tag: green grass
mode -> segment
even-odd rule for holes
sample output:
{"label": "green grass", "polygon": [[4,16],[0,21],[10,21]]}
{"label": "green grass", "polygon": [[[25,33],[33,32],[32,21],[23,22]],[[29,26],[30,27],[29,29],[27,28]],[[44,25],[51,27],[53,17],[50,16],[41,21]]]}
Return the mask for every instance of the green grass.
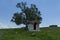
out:
{"label": "green grass", "polygon": [[[44,28],[40,28],[40,32],[30,32],[25,30],[19,29],[0,29],[0,40],[60,40],[60,27],[48,27]],[[34,34],[34,35],[33,36],[33,34]]]}

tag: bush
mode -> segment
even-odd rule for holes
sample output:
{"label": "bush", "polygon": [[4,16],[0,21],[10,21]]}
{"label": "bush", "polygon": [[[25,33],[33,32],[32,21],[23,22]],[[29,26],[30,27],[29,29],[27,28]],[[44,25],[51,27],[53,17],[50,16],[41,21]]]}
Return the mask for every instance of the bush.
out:
{"label": "bush", "polygon": [[56,25],[51,25],[48,27],[59,27]]}

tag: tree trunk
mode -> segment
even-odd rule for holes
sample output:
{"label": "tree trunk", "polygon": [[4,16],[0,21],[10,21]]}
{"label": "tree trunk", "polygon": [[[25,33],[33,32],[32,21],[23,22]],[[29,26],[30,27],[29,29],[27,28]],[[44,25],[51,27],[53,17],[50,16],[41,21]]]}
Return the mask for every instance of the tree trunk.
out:
{"label": "tree trunk", "polygon": [[28,25],[26,25],[26,29],[28,30]]}

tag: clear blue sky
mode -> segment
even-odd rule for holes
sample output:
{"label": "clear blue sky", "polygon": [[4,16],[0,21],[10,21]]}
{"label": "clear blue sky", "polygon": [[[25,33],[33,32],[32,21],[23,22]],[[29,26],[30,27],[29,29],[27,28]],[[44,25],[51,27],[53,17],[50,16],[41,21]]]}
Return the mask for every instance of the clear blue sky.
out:
{"label": "clear blue sky", "polygon": [[0,25],[1,23],[9,26],[16,26],[15,23],[10,22],[10,21],[12,17],[13,13],[21,11],[17,8],[16,9],[16,4],[23,1],[26,2],[27,2],[28,5],[32,4],[36,4],[36,5],[41,12],[43,20],[42,21],[41,26],[48,26],[52,24],[60,25],[60,0],[0,0]]}

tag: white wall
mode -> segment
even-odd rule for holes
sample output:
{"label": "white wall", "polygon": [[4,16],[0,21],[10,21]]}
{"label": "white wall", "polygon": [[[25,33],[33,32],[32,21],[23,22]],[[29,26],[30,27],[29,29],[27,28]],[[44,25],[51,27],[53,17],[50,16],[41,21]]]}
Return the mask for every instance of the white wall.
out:
{"label": "white wall", "polygon": [[34,30],[34,26],[31,24],[29,24],[28,27],[29,31],[40,31],[39,25],[36,25],[36,30]]}

